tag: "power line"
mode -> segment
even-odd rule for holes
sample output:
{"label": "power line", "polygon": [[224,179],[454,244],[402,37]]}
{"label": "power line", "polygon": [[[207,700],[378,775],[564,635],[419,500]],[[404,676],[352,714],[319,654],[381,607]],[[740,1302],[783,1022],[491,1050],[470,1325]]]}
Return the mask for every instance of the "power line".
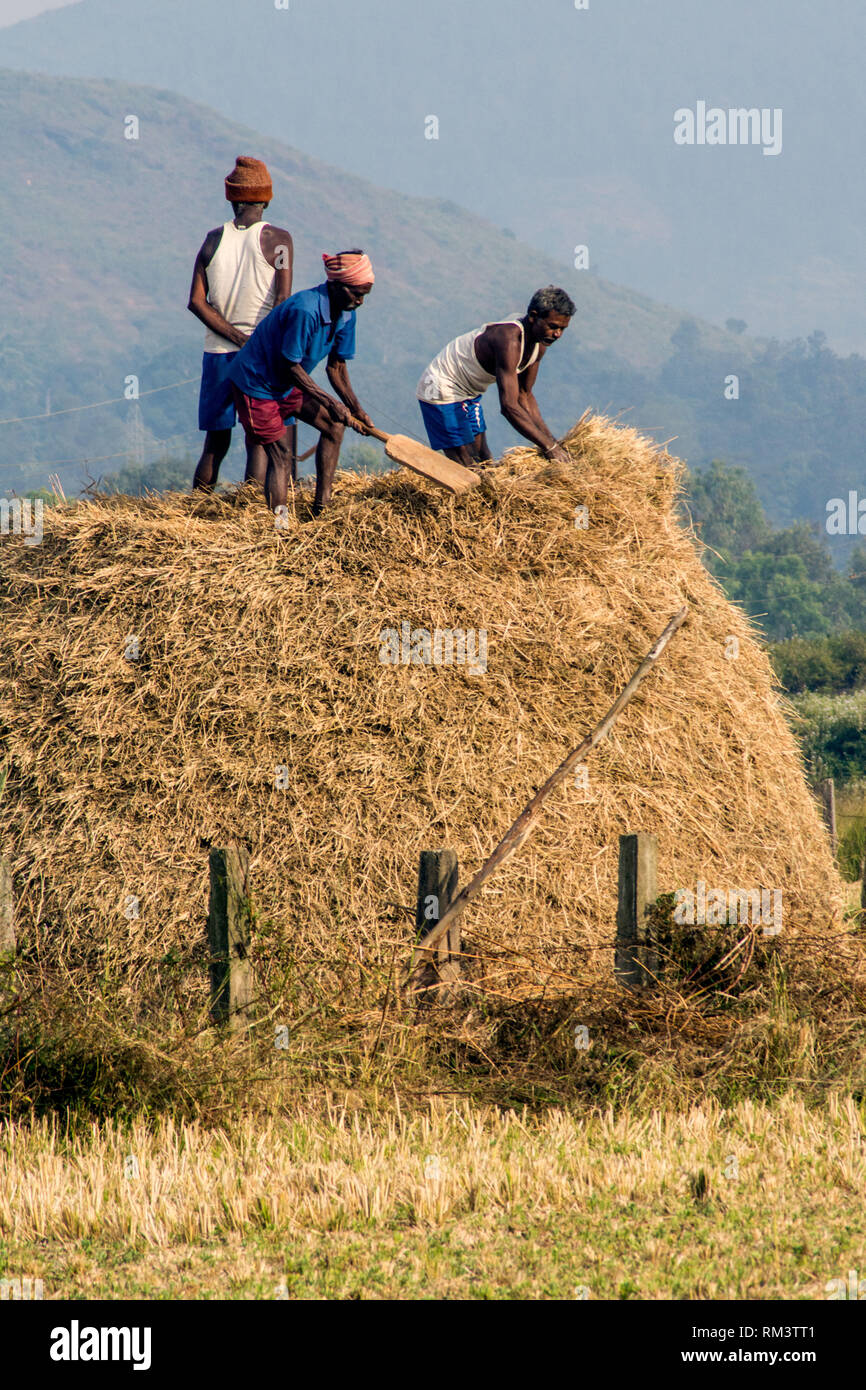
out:
{"label": "power line", "polygon": [[[39,470],[46,468],[76,464],[87,464],[105,461],[116,458],[132,456],[134,450],[127,449],[112,454],[101,456],[86,456],[72,459],[50,460],[45,461],[35,460],[25,464],[15,463],[0,463],[0,468],[16,468],[29,471]],[[197,429],[188,431],[161,439],[154,439],[152,447],[168,445],[177,440],[185,439],[200,432]]]}
{"label": "power line", "polygon": [[125,402],[130,399],[136,400],[146,396],[173,389],[200,381],[200,375],[158,388],[152,388],[143,392],[139,392],[136,397],[130,398],[125,396],[56,411],[38,414],[27,417],[17,417],[0,420],[0,425],[54,419],[64,415],[102,407],[112,404]]}

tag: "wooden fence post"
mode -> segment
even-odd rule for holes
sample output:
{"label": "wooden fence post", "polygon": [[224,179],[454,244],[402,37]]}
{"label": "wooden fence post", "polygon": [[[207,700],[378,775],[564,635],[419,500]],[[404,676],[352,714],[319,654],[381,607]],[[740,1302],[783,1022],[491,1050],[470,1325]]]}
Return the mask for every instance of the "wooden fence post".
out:
{"label": "wooden fence post", "polygon": [[832,850],[835,856],[837,849],[837,832],[834,778],[826,778],[817,783],[816,790],[821,802],[824,821],[830,836]]}
{"label": "wooden fence post", "polygon": [[216,1023],[228,1022],[231,1029],[238,1029],[247,1022],[252,998],[252,977],[249,956],[250,934],[249,879],[249,852],[242,846],[231,844],[224,848],[212,848],[209,855],[210,891],[208,926],[211,984],[211,1015]]}
{"label": "wooden fence post", "polygon": [[631,988],[653,984],[658,971],[657,955],[649,938],[646,910],[658,897],[657,877],[658,845],[656,835],[642,833],[620,835],[618,898],[615,973],[619,982]]}
{"label": "wooden fence post", "polygon": [[[420,855],[416,912],[416,939],[420,942],[435,927],[450,905],[456,893],[458,884],[458,862],[456,852],[447,850],[422,851]],[[460,977],[461,932],[458,918],[437,943],[435,959],[431,960],[431,983],[436,982],[438,998],[442,1001],[452,1000],[456,994],[456,983]]]}
{"label": "wooden fence post", "polygon": [[8,962],[14,959],[16,951],[16,938],[14,916],[14,896],[11,866],[9,861],[4,855],[0,860],[0,962]]}

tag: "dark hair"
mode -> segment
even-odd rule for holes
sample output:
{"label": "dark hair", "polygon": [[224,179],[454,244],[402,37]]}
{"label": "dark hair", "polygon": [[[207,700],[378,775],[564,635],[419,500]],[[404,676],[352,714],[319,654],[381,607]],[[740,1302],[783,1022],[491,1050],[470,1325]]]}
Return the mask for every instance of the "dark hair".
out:
{"label": "dark hair", "polygon": [[543,317],[551,313],[556,313],[571,318],[576,312],[576,305],[570,297],[563,289],[551,285],[543,289],[538,290],[533,296],[528,309],[528,313]]}

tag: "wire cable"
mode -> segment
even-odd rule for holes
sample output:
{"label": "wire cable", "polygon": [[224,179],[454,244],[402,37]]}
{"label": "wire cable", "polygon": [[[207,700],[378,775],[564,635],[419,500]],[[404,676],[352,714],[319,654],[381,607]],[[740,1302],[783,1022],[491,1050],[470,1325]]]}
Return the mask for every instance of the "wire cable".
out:
{"label": "wire cable", "polygon": [[[126,449],[112,454],[100,456],[86,456],[78,458],[42,461],[36,460],[25,463],[0,463],[0,468],[17,468],[30,471],[59,466],[96,463],[122,457],[132,457],[137,451],[133,449]],[[154,440],[149,447],[151,452],[154,448],[170,444],[175,441],[185,439],[200,432],[196,430],[190,430],[183,433],[161,439]]]}
{"label": "wire cable", "polygon": [[8,419],[0,420],[0,425],[4,425],[41,420],[54,419],[70,413],[74,413],[138,399],[200,381],[200,375],[157,388],[152,388],[139,394],[131,399],[125,396],[55,411],[46,412],[25,417],[13,417]]}

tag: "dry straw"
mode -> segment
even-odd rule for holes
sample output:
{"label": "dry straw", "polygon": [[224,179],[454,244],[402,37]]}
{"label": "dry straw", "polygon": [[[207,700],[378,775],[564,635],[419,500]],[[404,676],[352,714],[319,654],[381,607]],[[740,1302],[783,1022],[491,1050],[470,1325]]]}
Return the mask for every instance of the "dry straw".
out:
{"label": "dry straw", "polygon": [[[392,1113],[372,1119],[333,1106],[295,1115],[292,1122],[248,1121],[215,1131],[169,1119],[121,1127],[111,1122],[70,1136],[55,1122],[7,1126],[0,1149],[0,1237],[6,1242],[92,1240],[161,1248],[277,1232],[294,1243],[302,1232],[328,1233],[362,1223],[368,1239],[376,1234],[367,1223],[395,1224],[402,1240],[412,1240],[412,1227],[430,1228],[477,1217],[476,1227],[507,1212],[523,1222],[601,1212],[601,1225],[632,1204],[660,1213],[659,1229],[670,1229],[673,1269],[684,1238],[682,1226],[670,1220],[670,1202],[687,1196],[689,1174],[706,1169],[727,1200],[773,1206],[783,1223],[797,1213],[796,1197],[823,1207],[822,1233],[851,1220],[849,1192],[863,1189],[866,1166],[857,1104],[832,1097],[825,1111],[810,1110],[799,1097],[788,1097],[773,1111],[746,1101],[726,1111],[711,1101],[680,1114],[656,1112],[650,1117],[606,1111],[584,1119],[553,1109],[537,1120],[523,1113],[467,1104],[432,1104],[428,1112]],[[736,1183],[724,1182],[736,1162]]]}
{"label": "dry straw", "polygon": [[[340,474],[333,509],[314,520],[307,490],[296,491],[283,532],[261,506],[197,497],[100,498],[47,511],[41,546],[6,537],[0,545],[4,640],[0,657],[0,715],[9,773],[4,795],[4,839],[21,897],[19,931],[29,959],[85,1011],[110,989],[130,1019],[195,1015],[206,996],[205,928],[208,846],[239,838],[252,849],[261,978],[270,981],[269,1002],[290,1018],[329,1006],[348,1015],[378,1009],[392,962],[407,960],[419,850],[448,846],[459,853],[462,881],[479,866],[532,793],[601,716],[671,614],[688,603],[690,619],[589,766],[589,788],[567,787],[552,796],[537,834],[487,887],[462,924],[476,959],[471,989],[512,1000],[566,990],[589,999],[612,981],[618,836],[639,829],[660,837],[660,888],[782,889],[785,917],[779,943],[792,962],[834,960],[847,972],[859,971],[861,955],[841,918],[841,885],[762,651],[746,618],[725,599],[676,514],[679,463],[636,433],[586,416],[567,438],[573,465],[544,465],[534,449],[514,449],[464,498],[449,498],[402,471],[377,478]],[[414,629],[487,631],[487,673],[461,665],[382,664],[380,633],[406,622]]]}

